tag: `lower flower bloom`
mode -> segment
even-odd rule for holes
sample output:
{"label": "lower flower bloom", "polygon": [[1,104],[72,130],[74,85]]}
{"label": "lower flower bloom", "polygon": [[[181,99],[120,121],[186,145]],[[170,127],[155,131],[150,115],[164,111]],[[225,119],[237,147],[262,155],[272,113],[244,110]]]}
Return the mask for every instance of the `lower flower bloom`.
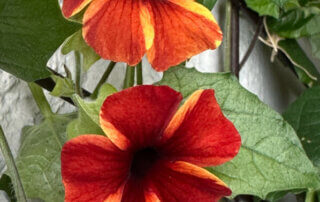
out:
{"label": "lower flower bloom", "polygon": [[166,202],[183,201],[218,201],[221,197],[230,195],[231,191],[223,181],[201,167],[206,166],[217,166],[230,160],[238,153],[241,143],[241,137],[231,122],[225,118],[214,96],[214,90],[199,90],[192,94],[186,102],[178,109],[179,104],[182,99],[181,94],[166,86],[138,86],[121,91],[110,96],[105,100],[100,113],[100,124],[107,137],[99,135],[83,135],[70,140],[63,146],[61,157],[62,176],[65,189],[65,201],[83,201],[87,202],[94,201],[151,202],[162,201]]}

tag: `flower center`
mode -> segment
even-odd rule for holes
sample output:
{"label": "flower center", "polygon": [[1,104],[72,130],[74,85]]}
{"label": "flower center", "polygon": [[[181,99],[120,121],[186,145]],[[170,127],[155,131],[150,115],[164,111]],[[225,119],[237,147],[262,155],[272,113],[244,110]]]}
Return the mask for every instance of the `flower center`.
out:
{"label": "flower center", "polygon": [[144,177],[149,169],[151,168],[154,163],[155,163],[159,156],[158,153],[154,148],[149,147],[141,150],[139,150],[134,154],[131,166],[131,173],[133,176],[140,177]]}

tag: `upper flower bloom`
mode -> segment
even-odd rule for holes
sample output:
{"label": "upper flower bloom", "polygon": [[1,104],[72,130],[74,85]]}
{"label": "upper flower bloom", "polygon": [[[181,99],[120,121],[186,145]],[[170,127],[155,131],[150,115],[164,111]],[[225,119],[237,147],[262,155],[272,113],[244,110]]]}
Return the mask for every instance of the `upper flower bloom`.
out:
{"label": "upper flower bloom", "polygon": [[221,44],[222,38],[222,33],[216,21],[210,11],[206,8],[193,0],[64,0],[62,9],[64,16],[69,17],[78,13],[91,2],[84,14],[83,23],[83,36],[87,43],[103,58],[118,62],[125,62],[132,66],[136,65],[146,53],[149,60],[153,67],[158,71],[165,71],[170,67],[176,65],[197,54],[207,49],[215,49]]}
{"label": "upper flower bloom", "polygon": [[63,147],[61,156],[62,176],[65,189],[65,202],[76,202],[81,201],[86,202],[115,201],[158,202],[199,201],[203,202],[216,201],[222,197],[230,195],[231,191],[222,181],[212,174],[198,166],[215,166],[230,160],[237,154],[241,144],[240,136],[231,122],[224,117],[215,99],[213,90],[198,90],[177,110],[182,98],[181,94],[166,86],[139,86],[124,90],[108,97],[101,108],[100,117],[100,124],[107,137],[99,135],[82,135],[67,142]]}

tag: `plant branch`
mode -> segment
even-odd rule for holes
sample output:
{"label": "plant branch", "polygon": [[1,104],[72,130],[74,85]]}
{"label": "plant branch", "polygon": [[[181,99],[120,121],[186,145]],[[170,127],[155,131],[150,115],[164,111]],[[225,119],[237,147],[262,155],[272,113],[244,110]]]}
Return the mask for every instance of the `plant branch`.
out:
{"label": "plant branch", "polygon": [[225,13],[226,13],[225,19],[224,34],[225,35],[223,40],[224,54],[224,71],[231,71],[231,14],[232,7],[231,2],[232,1],[228,0],[226,2],[226,9]]}
{"label": "plant branch", "polygon": [[97,85],[90,97],[93,99],[95,99],[97,96],[100,88],[106,81],[109,77],[116,64],[116,62],[110,61],[110,62],[107,68]]}
{"label": "plant branch", "polygon": [[135,69],[136,68],[128,65],[127,64],[125,78],[124,80],[123,89],[125,89],[133,86],[134,84]]}
{"label": "plant branch", "polygon": [[143,83],[143,78],[142,65],[142,61],[136,66],[137,78],[137,85],[142,85]]}
{"label": "plant branch", "polygon": [[75,87],[76,93],[81,97],[83,97],[81,86],[81,77],[82,65],[81,56],[79,51],[75,51],[74,54],[75,54],[76,70]]}
{"label": "plant branch", "polygon": [[34,83],[30,82],[28,85],[32,93],[33,97],[41,112],[44,117],[48,117],[52,116],[53,113],[49,104],[43,92],[43,89]]}
{"label": "plant branch", "polygon": [[239,11],[240,7],[236,4],[232,2],[231,5],[231,69],[237,78],[239,78],[240,67],[239,64],[239,34],[240,36],[239,27],[239,20],[240,22],[239,15]]}
{"label": "plant branch", "polygon": [[12,154],[9,146],[5,136],[3,132],[1,125],[0,128],[0,142],[1,150],[5,160],[7,166],[8,172],[11,172],[12,182],[16,183],[16,187],[15,194],[16,192],[17,201],[22,202],[27,202],[26,194],[25,194],[24,190],[19,174],[18,170],[15,163],[14,158]]}
{"label": "plant branch", "polygon": [[315,202],[316,194],[315,196],[315,191],[314,190],[310,190],[308,191],[307,191],[306,195],[305,202]]}
{"label": "plant branch", "polygon": [[248,59],[252,52],[255,46],[257,41],[258,41],[259,35],[261,34],[263,27],[263,18],[260,17],[258,23],[255,33],[251,42],[245,54],[240,63],[240,68],[239,66],[240,70],[244,65]]}

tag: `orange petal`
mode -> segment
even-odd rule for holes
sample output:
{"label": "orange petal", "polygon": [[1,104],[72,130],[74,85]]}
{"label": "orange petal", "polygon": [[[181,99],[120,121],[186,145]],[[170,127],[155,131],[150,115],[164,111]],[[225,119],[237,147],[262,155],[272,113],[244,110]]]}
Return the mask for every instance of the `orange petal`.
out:
{"label": "orange petal", "polygon": [[92,1],[90,0],[64,0],[63,2],[62,11],[65,17],[68,18],[78,13],[84,8]]}
{"label": "orange petal", "polygon": [[132,87],[110,96],[106,99],[102,106],[100,114],[100,123],[103,130],[113,143],[123,150],[130,148],[143,148],[152,145],[160,136],[173,115],[175,113],[182,98],[181,94],[166,86],[154,86],[144,85],[142,86]]}
{"label": "orange petal", "polygon": [[238,153],[241,143],[241,137],[234,126],[223,114],[214,96],[214,90],[198,90],[190,96],[188,100],[184,104],[178,111],[170,122],[164,133],[160,149],[163,154],[168,156],[172,160],[180,160],[189,162],[201,166],[207,166],[218,165],[230,160]]}
{"label": "orange petal", "polygon": [[206,170],[188,163],[179,161],[177,162],[159,162],[157,166],[155,166],[148,177],[148,182],[152,188],[157,197],[154,197],[155,201],[160,199],[160,201],[196,201],[207,202],[218,201],[222,197],[231,195],[231,190],[218,178]]}
{"label": "orange petal", "polygon": [[133,66],[140,62],[146,51],[146,46],[150,46],[150,39],[152,42],[152,36],[148,35],[147,40],[144,35],[149,32],[148,23],[150,20],[148,15],[145,11],[147,10],[141,0],[96,0],[91,3],[84,16],[83,23],[84,21],[83,34],[84,38],[89,45],[103,58],[118,62],[125,62],[132,66]]}
{"label": "orange petal", "polygon": [[148,58],[153,67],[158,71],[165,71],[170,67],[176,65],[197,54],[207,49],[215,49],[221,44],[222,38],[222,34],[220,29],[210,11],[203,6],[192,0],[169,0],[167,1],[150,1],[153,16],[155,37],[154,40],[153,45],[147,52]]}
{"label": "orange petal", "polygon": [[121,198],[124,184],[128,176],[130,165],[131,155],[120,150],[114,145],[111,142],[108,138],[98,135],[82,135],[67,142],[63,147],[61,154],[61,167],[62,177],[65,189],[65,202],[75,202],[73,201],[82,202],[102,202],[107,199],[110,201],[117,201],[117,199]]}

